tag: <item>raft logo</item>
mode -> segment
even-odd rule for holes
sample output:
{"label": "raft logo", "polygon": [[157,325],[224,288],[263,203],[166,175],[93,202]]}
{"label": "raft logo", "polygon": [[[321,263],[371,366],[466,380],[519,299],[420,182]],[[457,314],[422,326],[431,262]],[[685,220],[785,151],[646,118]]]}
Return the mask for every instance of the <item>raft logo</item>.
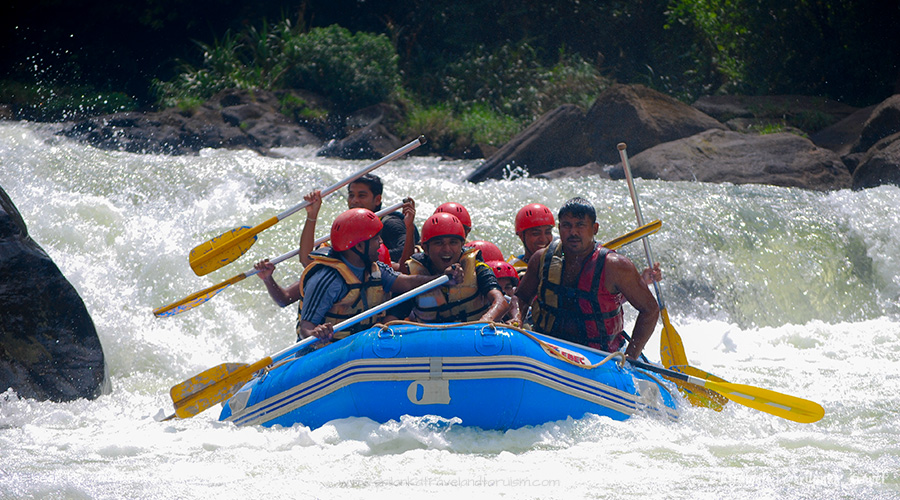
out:
{"label": "raft logo", "polygon": [[563,356],[573,362],[578,364],[587,366],[589,364],[587,359],[581,354],[558,346],[547,342],[547,344],[551,346],[559,352]]}

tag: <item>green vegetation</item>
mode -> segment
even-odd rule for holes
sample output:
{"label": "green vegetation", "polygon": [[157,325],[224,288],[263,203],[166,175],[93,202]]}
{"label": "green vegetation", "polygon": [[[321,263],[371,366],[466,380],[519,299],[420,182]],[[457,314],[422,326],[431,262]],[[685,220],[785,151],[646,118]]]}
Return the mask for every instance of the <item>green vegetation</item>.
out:
{"label": "green vegetation", "polygon": [[324,28],[315,28],[305,33],[293,27],[288,20],[258,29],[254,26],[238,33],[227,32],[223,38],[210,44],[196,42],[203,52],[203,62],[198,68],[184,62],[178,75],[171,81],[154,81],[160,105],[166,107],[179,106],[185,100],[210,97],[219,91],[229,88],[275,90],[289,88],[300,88],[320,93],[332,101],[340,110],[351,111],[384,101],[399,85],[398,56],[386,36],[366,33],[351,34],[348,30],[335,25]]}

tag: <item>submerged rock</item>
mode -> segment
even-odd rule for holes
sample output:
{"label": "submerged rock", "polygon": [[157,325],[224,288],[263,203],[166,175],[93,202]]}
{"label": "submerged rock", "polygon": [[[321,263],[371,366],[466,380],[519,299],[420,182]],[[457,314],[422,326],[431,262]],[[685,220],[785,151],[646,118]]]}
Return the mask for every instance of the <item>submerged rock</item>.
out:
{"label": "submerged rock", "polygon": [[21,397],[41,400],[68,401],[80,398],[95,399],[106,388],[104,355],[93,322],[77,292],[42,248],[29,237],[24,221],[5,191],[0,186],[0,394],[11,388]]}

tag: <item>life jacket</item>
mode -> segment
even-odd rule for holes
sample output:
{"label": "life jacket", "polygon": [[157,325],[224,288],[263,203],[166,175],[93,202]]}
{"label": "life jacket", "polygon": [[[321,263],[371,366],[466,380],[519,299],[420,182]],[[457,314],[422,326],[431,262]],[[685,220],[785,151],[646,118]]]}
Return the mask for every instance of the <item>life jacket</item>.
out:
{"label": "life jacket", "polygon": [[[464,278],[462,283],[448,287],[439,287],[416,297],[416,305],[413,311],[414,318],[423,322],[432,323],[445,323],[477,321],[490,306],[478,289],[476,268],[480,263],[477,257],[480,251],[475,247],[463,253],[459,262],[463,269]],[[427,257],[423,254],[417,254],[407,261],[411,275],[430,275],[426,265]]]}
{"label": "life jacket", "polygon": [[[330,247],[323,247],[309,254],[312,261],[302,272],[300,280],[300,304],[298,309],[297,332],[299,336],[302,310],[306,282],[316,273],[327,268],[336,269],[349,289],[347,294],[332,306],[325,316],[324,322],[329,322],[334,325],[382,303],[389,298],[390,293],[384,293],[380,269],[376,263],[372,263],[368,278],[365,282],[361,282],[354,272],[338,257],[337,252]],[[375,315],[351,327],[348,332],[354,333],[368,328],[376,323],[380,319],[380,315]]]}
{"label": "life jacket", "polygon": [[534,326],[537,331],[592,347],[612,352],[621,348],[624,343],[624,319],[621,304],[622,295],[610,293],[603,285],[606,256],[612,251],[597,243],[593,252],[582,268],[575,288],[561,286],[564,260],[559,240],[554,240],[541,257],[540,282],[536,299],[532,306]]}
{"label": "life jacket", "polygon": [[527,263],[524,259],[524,253],[518,256],[512,255],[506,261],[516,269],[520,282],[524,275],[527,269]]}

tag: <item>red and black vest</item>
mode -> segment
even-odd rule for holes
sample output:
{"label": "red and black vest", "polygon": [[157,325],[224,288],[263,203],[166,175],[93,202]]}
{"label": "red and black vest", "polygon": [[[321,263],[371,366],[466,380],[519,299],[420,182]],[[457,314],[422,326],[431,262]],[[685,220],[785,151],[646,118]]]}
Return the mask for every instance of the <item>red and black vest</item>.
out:
{"label": "red and black vest", "polygon": [[539,289],[532,311],[535,330],[540,332],[591,347],[611,352],[618,350],[624,345],[624,319],[621,304],[622,295],[611,293],[603,286],[606,256],[612,251],[596,243],[593,253],[581,269],[576,288],[565,287],[561,284],[564,265],[564,259],[560,242],[557,238],[548,246],[541,258]]}

